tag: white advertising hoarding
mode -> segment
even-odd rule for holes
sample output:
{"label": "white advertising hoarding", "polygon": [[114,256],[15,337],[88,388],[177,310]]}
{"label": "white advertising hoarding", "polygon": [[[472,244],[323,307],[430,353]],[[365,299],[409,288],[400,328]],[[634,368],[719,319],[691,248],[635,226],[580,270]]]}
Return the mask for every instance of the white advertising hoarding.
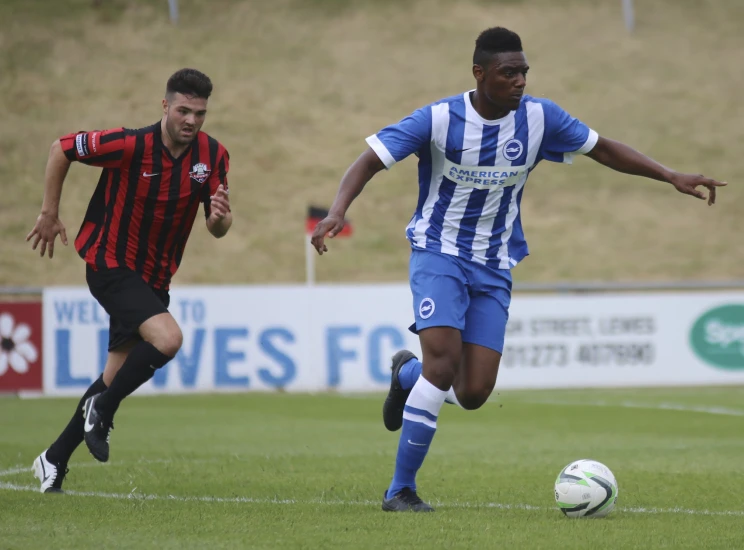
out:
{"label": "white advertising hoarding", "polygon": [[[304,391],[380,391],[389,386],[389,357],[401,347],[420,353],[418,338],[407,330],[414,317],[412,299],[408,285],[264,286],[177,287],[172,290],[170,310],[183,329],[183,349],[140,392],[200,392],[269,390]],[[514,294],[503,359],[497,385],[501,388],[537,388],[722,384],[744,384],[744,292],[710,292],[702,293],[551,295]],[[101,372],[107,355],[108,317],[84,287],[51,287],[44,290],[44,393],[48,395],[80,395]]]}
{"label": "white advertising hoarding", "polygon": [[664,386],[706,384],[744,384],[744,293],[599,294],[574,296],[514,296],[499,377],[501,387],[526,388]]}
{"label": "white advertising hoarding", "polygon": [[[418,351],[418,339],[399,322],[411,312],[410,291],[402,285],[335,288],[279,287],[184,287],[172,289],[170,310],[183,331],[183,346],[176,358],[164,368],[141,391],[165,391],[172,392],[258,390],[316,391],[332,389],[362,391],[382,389],[389,385],[389,356],[403,346]],[[108,337],[108,316],[84,287],[58,287],[45,289],[43,310],[45,350],[52,354],[44,369],[44,393],[76,395],[96,378],[105,365]]]}

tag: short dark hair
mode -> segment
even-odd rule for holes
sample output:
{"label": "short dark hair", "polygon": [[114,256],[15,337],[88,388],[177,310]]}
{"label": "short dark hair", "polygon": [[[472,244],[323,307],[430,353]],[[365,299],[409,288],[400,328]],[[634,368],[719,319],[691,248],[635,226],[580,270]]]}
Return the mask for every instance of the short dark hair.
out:
{"label": "short dark hair", "polygon": [[508,52],[523,52],[520,36],[514,32],[502,27],[494,27],[485,30],[477,37],[473,59],[473,64],[487,67],[493,54]]}
{"label": "short dark hair", "polygon": [[166,96],[171,96],[175,93],[180,93],[186,96],[208,99],[213,89],[212,83],[208,76],[195,69],[185,68],[176,72],[168,79],[166,89]]}

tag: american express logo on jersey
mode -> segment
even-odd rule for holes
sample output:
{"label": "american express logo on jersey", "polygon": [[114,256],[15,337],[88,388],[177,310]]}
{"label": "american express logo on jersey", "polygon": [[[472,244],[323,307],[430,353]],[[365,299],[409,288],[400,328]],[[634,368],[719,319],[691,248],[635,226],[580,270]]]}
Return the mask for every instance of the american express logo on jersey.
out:
{"label": "american express logo on jersey", "polygon": [[529,168],[526,166],[505,166],[501,167],[497,166],[468,166],[457,164],[445,158],[443,173],[447,175],[447,178],[459,185],[481,189],[487,189],[499,186],[514,186]]}

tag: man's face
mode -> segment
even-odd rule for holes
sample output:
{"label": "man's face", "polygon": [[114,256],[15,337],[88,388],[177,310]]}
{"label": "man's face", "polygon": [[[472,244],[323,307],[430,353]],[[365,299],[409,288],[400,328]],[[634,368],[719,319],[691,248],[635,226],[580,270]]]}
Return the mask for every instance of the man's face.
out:
{"label": "man's face", "polygon": [[526,58],[523,52],[507,52],[493,55],[487,67],[473,65],[473,73],[478,84],[478,90],[483,93],[490,103],[497,107],[512,110],[516,110],[519,106],[526,84],[526,76],[529,69]]}
{"label": "man's face", "polygon": [[190,143],[196,136],[203,124],[206,116],[208,100],[203,98],[190,97],[177,92],[163,99],[163,109],[166,120],[166,129],[171,139],[175,142],[182,145]]}

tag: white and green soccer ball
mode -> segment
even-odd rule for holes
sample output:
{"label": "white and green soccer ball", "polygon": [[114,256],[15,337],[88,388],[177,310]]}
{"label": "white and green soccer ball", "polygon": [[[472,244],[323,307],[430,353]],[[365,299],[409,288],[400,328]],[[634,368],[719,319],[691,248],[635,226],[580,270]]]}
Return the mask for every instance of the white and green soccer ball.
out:
{"label": "white and green soccer ball", "polygon": [[588,459],[582,459],[570,463],[560,472],[555,482],[555,497],[557,506],[566,516],[574,518],[586,517],[591,518],[600,518],[606,516],[614,509],[618,494],[618,485],[612,472],[602,463]]}

